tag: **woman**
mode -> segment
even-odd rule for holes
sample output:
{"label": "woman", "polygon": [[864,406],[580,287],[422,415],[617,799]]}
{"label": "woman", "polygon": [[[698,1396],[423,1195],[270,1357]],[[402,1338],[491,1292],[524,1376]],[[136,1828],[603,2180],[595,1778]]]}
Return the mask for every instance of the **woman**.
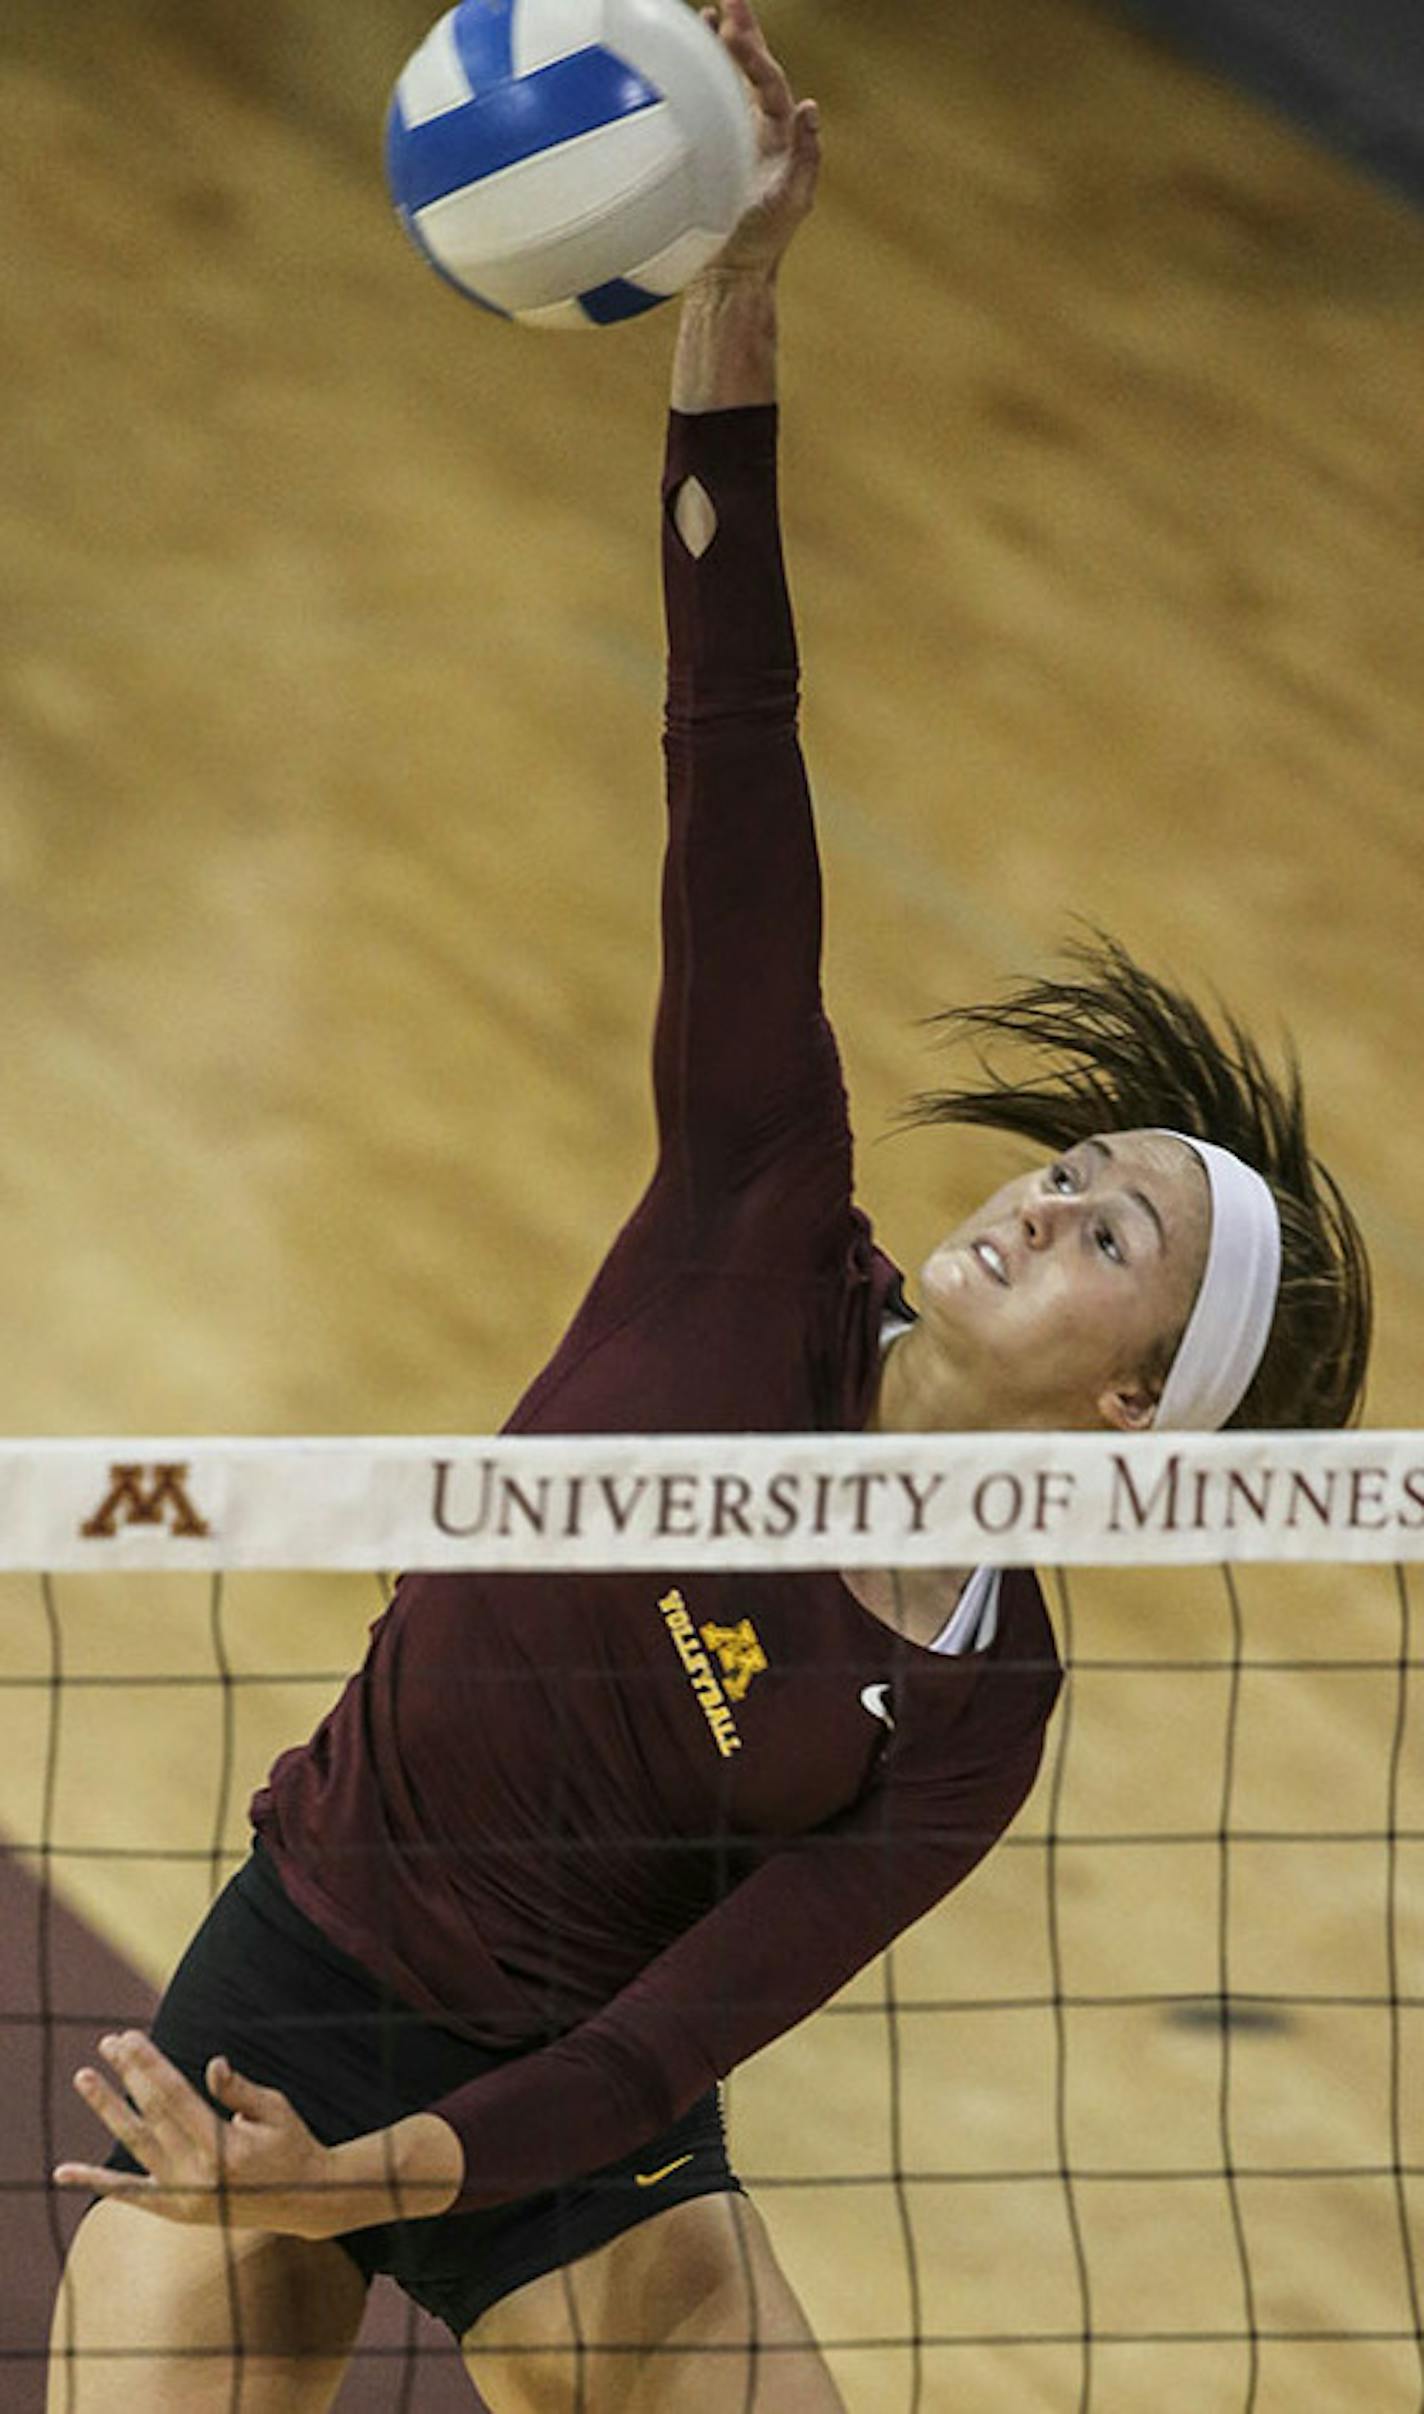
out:
{"label": "woman", "polygon": [[[52,2407],[218,2409],[304,2414],[331,2403],[373,2271],[388,2271],[451,2326],[496,2414],[611,2408],[825,2414],[842,2401],[724,2151],[717,2080],[810,2011],[955,1885],[1002,1834],[1032,1786],[1061,1672],[1036,1582],[1027,1572],[679,1579],[671,1546],[666,1578],[404,1578],[354,1681],[309,1743],[281,1758],[252,1806],[258,1846],[189,1949],[148,2039],[112,2038],[75,2084],[118,2142],[109,2167],[64,2166],[57,2177],[102,2196],[80,2227],[56,2320]],[[725,0],[719,29],[759,108],[765,196],[682,306],[664,496],[670,834],[663,893],[664,978],[655,1045],[659,1165],[567,1335],[510,1420],[515,1431],[1072,1428],[1343,1422],[1358,1399],[1368,1335],[1367,1272],[1349,1214],[1306,1148],[1296,1087],[1282,1094],[1234,1026],[1224,1046],[1201,1016],[1108,945],[966,1025],[1038,1048],[1042,1071],[923,1102],[925,1115],[998,1124],[1060,1152],[995,1195],[922,1268],[915,1312],[851,1198],[851,1151],[837,1053],[819,1000],[819,870],[796,728],[796,647],[780,559],[775,486],[775,276],[817,183],[817,112],[794,101],[745,0]]]}

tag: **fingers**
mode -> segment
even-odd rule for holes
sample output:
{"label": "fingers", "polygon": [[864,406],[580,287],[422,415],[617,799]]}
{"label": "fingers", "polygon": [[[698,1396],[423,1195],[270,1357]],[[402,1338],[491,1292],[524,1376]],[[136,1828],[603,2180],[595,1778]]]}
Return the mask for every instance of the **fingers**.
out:
{"label": "fingers", "polygon": [[118,2172],[106,2167],[66,2162],[55,2167],[50,2176],[56,2186],[86,2190],[89,2194],[122,2202],[144,2213],[175,2224],[212,2223],[214,2202],[223,2206],[226,2215],[227,2199],[216,2188],[166,2186],[152,2177]]}
{"label": "fingers", "polygon": [[[150,2172],[180,2150],[211,2136],[213,2113],[174,2065],[140,2032],[126,2032],[102,2038],[99,2049],[120,2082],[117,2087],[95,2068],[83,2067],[74,2076],[74,2089],[111,2134]],[[89,2184],[87,2180],[67,2180],[64,2184]],[[89,2175],[89,2166],[72,2167]],[[106,2185],[100,2193],[118,2192]]]}
{"label": "fingers", "polygon": [[818,102],[808,99],[797,104],[793,115],[792,138],[794,152],[801,158],[818,160],[820,152],[820,114]]}
{"label": "fingers", "polygon": [[271,2124],[291,2115],[293,2109],[288,2098],[279,2090],[254,2083],[234,2071],[224,2056],[218,2056],[209,2061],[205,2075],[209,2092],[239,2119],[253,2120]]}
{"label": "fingers", "polygon": [[139,2031],[129,2031],[106,2036],[100,2040],[99,2051],[119,2074],[142,2109],[158,2098],[162,2071],[178,2076],[168,2061]]}
{"label": "fingers", "polygon": [[780,125],[792,116],[794,102],[789,80],[768,45],[749,0],[723,0],[720,7],[703,10],[704,19],[712,26],[753,88],[764,114]]}
{"label": "fingers", "polygon": [[99,2049],[116,2074],[146,2128],[154,2129],[175,2123],[190,2133],[211,2117],[195,2089],[165,2055],[141,2032],[129,2031],[103,2038]]}
{"label": "fingers", "polygon": [[58,2164],[53,2173],[55,2184],[119,2198],[176,2222],[251,2221],[258,2217],[242,2208],[249,2199],[262,2197],[258,2210],[265,2221],[274,2201],[291,2211],[289,2181],[320,2161],[322,2152],[282,2092],[256,2084],[233,2070],[225,2055],[211,2058],[205,2075],[212,2102],[143,2034],[132,2031],[103,2038],[99,2050],[114,2075],[114,2084],[93,2067],[75,2073],[75,2090],[143,2170],[139,2176],[79,2162]]}
{"label": "fingers", "polygon": [[144,2129],[142,2117],[123,2095],[110,2086],[102,2074],[89,2067],[83,2067],[75,2075],[73,2083],[76,2091],[114,2137],[133,2152],[137,2152],[137,2142]]}
{"label": "fingers", "polygon": [[[103,2037],[98,2050],[121,2076],[126,2093],[112,2085],[100,2071],[86,2065],[74,2074],[73,2085],[85,2104],[135,2159],[147,2165],[151,2160],[155,2136],[141,2106],[143,2097],[152,2105],[155,2091],[152,2062],[160,2064],[181,2085],[186,2085],[145,2038],[135,2032]],[[139,2195],[154,2188],[153,2178],[80,2163],[63,2163],[52,2172],[57,2185],[86,2188],[100,2195]]]}
{"label": "fingers", "polygon": [[116,2172],[106,2167],[64,2162],[53,2169],[52,2178],[55,2184],[62,2187],[81,2188],[92,2194],[125,2198],[149,2209],[144,2200],[157,2194],[155,2181],[145,2176]]}
{"label": "fingers", "polygon": [[789,222],[796,225],[813,207],[821,164],[820,122],[817,104],[813,100],[796,104],[781,150],[778,173],[782,198],[781,205]]}

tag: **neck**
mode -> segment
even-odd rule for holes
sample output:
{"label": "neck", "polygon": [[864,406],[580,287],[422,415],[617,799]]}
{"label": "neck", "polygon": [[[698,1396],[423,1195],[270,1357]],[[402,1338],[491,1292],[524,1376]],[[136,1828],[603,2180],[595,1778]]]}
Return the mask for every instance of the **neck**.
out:
{"label": "neck", "polygon": [[895,1433],[976,1431],[988,1429],[970,1390],[937,1348],[923,1320],[896,1338],[883,1353],[876,1397],[866,1426],[869,1431]]}

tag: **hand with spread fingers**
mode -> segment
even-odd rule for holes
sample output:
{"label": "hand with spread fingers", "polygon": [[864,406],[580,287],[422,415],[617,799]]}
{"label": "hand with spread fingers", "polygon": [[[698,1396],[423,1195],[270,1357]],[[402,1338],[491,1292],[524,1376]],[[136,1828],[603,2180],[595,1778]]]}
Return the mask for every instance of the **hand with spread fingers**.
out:
{"label": "hand with spread fingers", "polygon": [[89,2190],[177,2223],[257,2229],[315,2239],[331,2237],[395,2217],[427,2217],[447,2209],[460,2189],[464,2159],[455,2134],[439,2116],[417,2113],[384,2128],[330,2147],[321,2144],[282,2092],[250,2082],[218,2055],[206,2067],[208,2093],[232,2116],[225,2120],[148,2038],[131,2030],[102,2040],[100,2050],[119,2084],[87,2066],[75,2074],[75,2090],[144,2169],[139,2175],[76,2162],[55,2169],[55,2184]]}
{"label": "hand with spread fingers", "polygon": [[759,166],[756,200],[703,275],[711,277],[733,273],[773,273],[795,232],[813,206],[820,164],[819,108],[813,100],[796,101],[788,77],[772,53],[749,0],[720,0],[720,5],[703,8],[703,19],[718,36],[747,83],[756,111]]}
{"label": "hand with spread fingers", "polygon": [[106,2037],[99,2048],[120,2086],[88,2066],[75,2074],[75,2089],[113,2135],[145,2169],[139,2174],[68,2162],[55,2171],[56,2183],[115,2197],[172,2221],[254,2227],[309,2236],[326,2236],[324,2192],[329,2155],[280,2091],[248,2082],[218,2056],[208,2064],[205,2081],[212,2096],[233,2115],[225,2121],[148,2038],[134,2031]]}
{"label": "hand with spread fingers", "polygon": [[685,288],[672,379],[672,406],[684,414],[762,405],[775,401],[777,386],[777,283],[781,261],[795,234],[813,208],[821,162],[819,112],[814,101],[795,99],[786,73],[771,52],[749,0],[724,0],[701,13],[744,78],[756,119],[759,162],[755,198],[719,252]]}

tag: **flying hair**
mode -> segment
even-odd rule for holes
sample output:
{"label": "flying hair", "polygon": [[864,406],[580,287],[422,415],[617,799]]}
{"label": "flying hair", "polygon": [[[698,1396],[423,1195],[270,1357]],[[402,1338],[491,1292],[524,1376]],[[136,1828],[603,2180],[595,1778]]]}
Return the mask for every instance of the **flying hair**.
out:
{"label": "flying hair", "polygon": [[[1228,1424],[1246,1429],[1337,1428],[1354,1421],[1361,1407],[1372,1330],[1372,1285],[1363,1237],[1340,1188],[1309,1147],[1299,1062],[1288,1041],[1282,1074],[1275,1073],[1237,1019],[1218,1004],[1216,1025],[1190,997],[1148,972],[1110,935],[1098,931],[1065,950],[1066,977],[1022,980],[997,1003],[957,1007],[930,1019],[946,1040],[971,1043],[981,1078],[975,1084],[925,1093],[912,1100],[903,1120],[912,1124],[972,1124],[1012,1133],[1053,1152],[1113,1130],[1166,1128],[1228,1148],[1267,1180],[1281,1221],[1282,1273],[1275,1315],[1261,1364]],[[1179,1337],[1164,1335],[1163,1372]],[[1001,1049],[1014,1052],[1008,1069],[998,1060]]]}

